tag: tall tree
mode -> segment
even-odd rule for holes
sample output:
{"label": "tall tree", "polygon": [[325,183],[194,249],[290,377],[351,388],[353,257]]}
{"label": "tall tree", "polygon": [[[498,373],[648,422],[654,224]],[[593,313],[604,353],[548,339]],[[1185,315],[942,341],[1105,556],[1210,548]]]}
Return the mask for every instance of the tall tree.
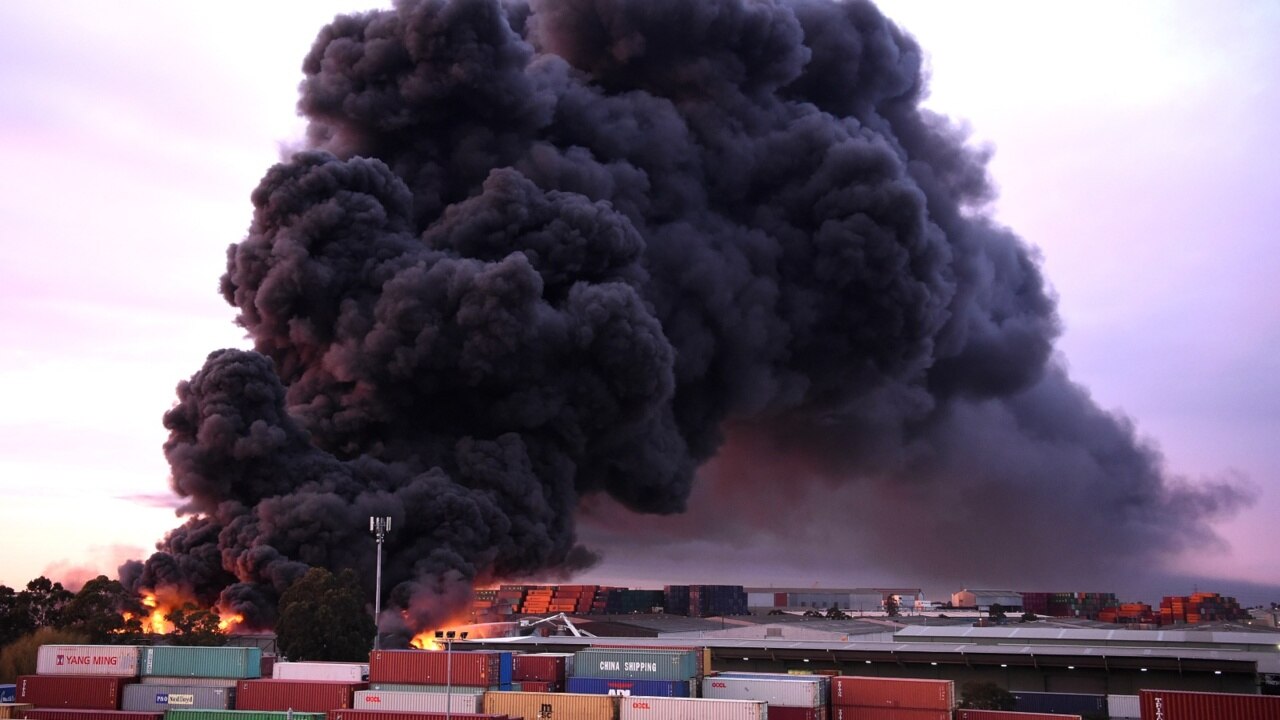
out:
{"label": "tall tree", "polygon": [[24,591],[19,594],[19,604],[25,608],[29,619],[34,628],[60,626],[63,609],[73,599],[74,594],[67,590],[58,582],[53,582],[42,575],[30,581]]}
{"label": "tall tree", "polygon": [[142,629],[140,619],[145,613],[137,596],[125,589],[119,581],[100,575],[86,583],[62,611],[62,627],[83,633],[94,643],[134,643]]}
{"label": "tall tree", "polygon": [[370,612],[366,609],[356,575],[349,568],[336,575],[322,568],[312,568],[282,595],[279,605],[279,620],[276,627],[277,641],[282,652],[289,660],[360,661],[368,657],[376,627]]}
{"label": "tall tree", "polygon": [[7,645],[33,630],[28,614],[20,601],[19,593],[11,587],[0,585],[0,647]]}
{"label": "tall tree", "polygon": [[172,610],[165,618],[174,625],[174,630],[169,635],[170,640],[174,645],[195,646],[218,646],[226,644],[226,637],[219,627],[220,619],[215,613],[207,609],[189,603],[179,608]]}

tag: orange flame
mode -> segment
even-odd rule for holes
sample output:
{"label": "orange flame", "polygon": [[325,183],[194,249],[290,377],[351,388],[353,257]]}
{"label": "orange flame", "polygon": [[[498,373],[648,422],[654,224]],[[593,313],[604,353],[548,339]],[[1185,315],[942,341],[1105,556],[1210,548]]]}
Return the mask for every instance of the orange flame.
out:
{"label": "orange flame", "polygon": [[[174,632],[176,626],[167,618],[174,610],[194,603],[179,592],[166,588],[153,591],[147,590],[143,591],[140,603],[147,612],[139,618],[143,634],[168,634]],[[211,610],[219,617],[218,628],[221,632],[228,634],[235,632],[244,619],[242,615],[230,612],[224,612],[219,608],[215,607]],[[127,620],[134,619],[133,613],[124,612],[123,617]]]}

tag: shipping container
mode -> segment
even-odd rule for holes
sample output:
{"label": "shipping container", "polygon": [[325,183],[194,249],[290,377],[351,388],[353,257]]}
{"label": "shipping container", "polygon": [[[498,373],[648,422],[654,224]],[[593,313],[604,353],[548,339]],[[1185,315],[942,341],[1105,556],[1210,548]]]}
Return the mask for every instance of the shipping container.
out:
{"label": "shipping container", "polygon": [[106,710],[119,710],[121,689],[128,679],[123,677],[103,676],[82,676],[60,675],[50,676],[29,675],[17,677],[16,702],[30,703],[40,708],[68,708]]}
{"label": "shipping container", "polygon": [[614,696],[561,693],[537,693],[489,692],[484,695],[484,713],[504,714],[514,718],[524,718],[528,720],[618,720],[618,698]]}
{"label": "shipping container", "polygon": [[236,687],[235,706],[237,710],[265,710],[269,711],[290,710],[305,712],[326,712],[333,709],[342,709],[352,707],[354,693],[368,688],[367,683],[355,682],[258,679],[241,681]]}
{"label": "shipping container", "polygon": [[173,707],[196,709],[214,709],[225,710],[234,708],[235,688],[226,688],[179,685],[153,685],[131,684],[123,688],[121,706],[123,710],[143,712],[164,712]]}
{"label": "shipping container", "polygon": [[440,692],[425,693],[417,692],[393,692],[365,690],[356,692],[352,705],[352,709],[424,712],[478,713],[483,712],[483,695]]}
{"label": "shipping container", "polygon": [[0,704],[0,719],[7,720],[24,718],[24,711],[34,708],[34,705],[27,703],[22,703],[4,702]]}
{"label": "shipping container", "polygon": [[1097,715],[1106,713],[1106,696],[1093,694],[1053,693],[1013,691],[1015,703],[1014,710],[1018,712],[1033,713],[1052,713],[1082,715]]}
{"label": "shipping container", "polygon": [[291,712],[226,710],[170,709],[165,716],[165,720],[326,720],[325,713]]}
{"label": "shipping container", "polygon": [[43,645],[38,648],[36,673],[40,675],[99,675],[129,677],[136,677],[139,673],[139,648],[134,646],[89,645]]}
{"label": "shipping container", "polygon": [[29,720],[160,720],[164,717],[163,713],[155,712],[141,712],[106,710],[74,709],[57,709],[35,708],[25,712],[23,716]]}
{"label": "shipping container", "polygon": [[828,720],[828,707],[787,707],[770,705],[768,712],[769,720]]}
{"label": "shipping container", "polygon": [[[459,713],[414,712],[367,710],[351,709],[331,710],[327,716],[327,720],[512,720],[506,715]],[[523,720],[521,717],[514,720]]]}
{"label": "shipping container", "polygon": [[592,648],[575,653],[574,660],[573,677],[617,678],[659,680],[688,680],[698,675],[698,652],[691,650],[606,649]]}
{"label": "shipping container", "polygon": [[146,676],[194,677],[251,679],[260,677],[262,649],[255,647],[203,647],[181,646],[153,646],[141,648],[139,661],[141,675]]}
{"label": "shipping container", "polygon": [[500,685],[501,681],[501,659],[498,653],[489,653],[457,651],[389,650],[375,650],[370,655],[369,678],[371,682],[466,685],[483,687]]}
{"label": "shipping container", "polygon": [[291,680],[309,680],[363,682],[368,680],[369,664],[332,662],[275,662],[270,677],[274,679]]}
{"label": "shipping container", "polygon": [[513,656],[513,681],[522,681],[531,680],[556,683],[562,688],[567,677],[572,675],[573,655],[564,653],[531,653]]}
{"label": "shipping container", "polygon": [[457,694],[469,694],[482,695],[488,691],[498,691],[503,689],[499,686],[470,686],[399,683],[369,683],[369,690],[404,692],[451,692]]}
{"label": "shipping container", "polygon": [[740,675],[720,674],[703,679],[701,697],[708,698],[751,700],[761,700],[769,703],[771,714],[775,707],[817,708],[827,705],[827,678],[820,676],[802,676],[762,675],[758,677],[747,677]]}
{"label": "shipping container", "polygon": [[1275,720],[1280,717],[1280,696],[1273,696],[1154,690],[1140,690],[1141,720]]}
{"label": "shipping container", "polygon": [[563,692],[565,688],[557,683],[542,681],[526,680],[513,683],[513,690],[527,692]]}
{"label": "shipping container", "polygon": [[1136,720],[1141,717],[1139,695],[1116,695],[1107,695],[1107,711],[1111,720]]}
{"label": "shipping container", "polygon": [[957,703],[954,682],[950,680],[908,679],[851,676],[836,676],[831,679],[831,704],[836,705],[845,705],[936,710],[950,710],[955,708]]}
{"label": "shipping container", "polygon": [[240,680],[235,678],[214,678],[192,677],[158,676],[142,676],[139,680],[142,685],[181,685],[191,687],[203,687],[234,688]]}
{"label": "shipping container", "polygon": [[[1017,712],[1009,710],[956,710],[956,720],[1082,720],[1079,715],[1061,715],[1056,712]],[[1207,716],[1205,720],[1210,720]]]}
{"label": "shipping container", "polygon": [[832,706],[831,711],[831,719],[836,720],[952,720],[952,711],[946,710],[885,707],[842,706]]}
{"label": "shipping container", "polygon": [[683,697],[695,696],[696,692],[690,686],[697,681],[689,680],[657,680],[615,679],[580,677],[572,677],[567,680],[565,690],[570,693],[597,694],[628,696]]}
{"label": "shipping container", "polygon": [[12,683],[8,683],[4,684],[0,684],[0,704],[5,703],[14,703],[16,700],[16,685]]}
{"label": "shipping container", "polygon": [[274,666],[279,660],[278,655],[263,653],[260,660],[259,667],[260,671],[258,677],[265,678],[269,678],[274,676]]}
{"label": "shipping container", "polygon": [[768,704],[760,701],[657,697],[632,697],[619,700],[619,720],[768,720]]}

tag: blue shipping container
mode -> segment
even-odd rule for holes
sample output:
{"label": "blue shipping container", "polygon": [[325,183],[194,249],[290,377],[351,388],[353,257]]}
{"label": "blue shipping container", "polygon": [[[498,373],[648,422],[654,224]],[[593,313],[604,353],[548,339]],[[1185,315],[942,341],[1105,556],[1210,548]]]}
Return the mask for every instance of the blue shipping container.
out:
{"label": "blue shipping container", "polygon": [[0,684],[0,703],[16,703],[16,684]]}
{"label": "blue shipping container", "polygon": [[1050,713],[1074,715],[1107,714],[1106,695],[1062,693],[1028,692],[1014,691],[1015,705],[1014,710],[1018,712],[1031,713]]}
{"label": "blue shipping container", "polygon": [[567,681],[566,691],[570,693],[608,695],[666,697],[691,697],[690,688],[691,682],[686,680],[664,680],[618,679],[577,677],[569,677]]}

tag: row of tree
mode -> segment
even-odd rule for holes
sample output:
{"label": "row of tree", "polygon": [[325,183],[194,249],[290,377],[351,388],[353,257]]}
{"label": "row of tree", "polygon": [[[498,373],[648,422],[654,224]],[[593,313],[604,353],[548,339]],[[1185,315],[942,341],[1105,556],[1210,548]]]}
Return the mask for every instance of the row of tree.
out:
{"label": "row of tree", "polygon": [[[0,683],[11,682],[19,675],[33,673],[40,644],[163,644],[216,646],[227,644],[228,638],[219,627],[220,618],[211,609],[188,605],[170,611],[165,618],[174,628],[161,636],[145,632],[143,624],[151,610],[143,606],[140,598],[106,575],[96,577],[74,593],[43,576],[30,581],[22,591],[0,584]],[[336,574],[315,567],[285,591],[278,606],[277,646],[283,656],[296,660],[367,661],[376,627],[354,573],[350,569]]]}

